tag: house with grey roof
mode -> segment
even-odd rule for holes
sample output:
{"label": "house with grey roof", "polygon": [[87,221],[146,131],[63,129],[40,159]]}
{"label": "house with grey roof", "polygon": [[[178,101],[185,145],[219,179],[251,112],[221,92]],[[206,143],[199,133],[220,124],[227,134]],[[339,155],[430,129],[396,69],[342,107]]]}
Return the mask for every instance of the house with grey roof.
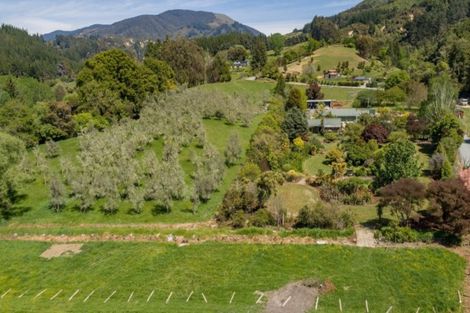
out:
{"label": "house with grey roof", "polygon": [[312,131],[317,132],[326,130],[330,130],[335,131],[343,129],[347,123],[357,122],[362,114],[368,114],[375,115],[376,111],[373,109],[367,109],[345,108],[328,108],[320,113],[321,117],[317,118],[308,118],[308,126]]}
{"label": "house with grey roof", "polygon": [[338,118],[320,118],[316,119],[312,119],[308,120],[308,128],[312,130],[314,132],[319,132],[324,130],[328,130],[335,131],[342,129],[344,126],[343,122]]}

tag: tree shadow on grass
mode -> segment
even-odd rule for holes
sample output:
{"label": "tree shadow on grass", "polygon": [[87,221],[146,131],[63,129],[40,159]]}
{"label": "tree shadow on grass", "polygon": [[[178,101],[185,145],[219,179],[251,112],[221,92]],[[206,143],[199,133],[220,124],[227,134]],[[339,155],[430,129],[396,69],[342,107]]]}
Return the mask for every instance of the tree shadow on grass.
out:
{"label": "tree shadow on grass", "polygon": [[380,219],[378,218],[374,218],[376,219],[371,219],[364,222],[360,223],[360,225],[366,228],[373,229],[379,229],[383,227],[387,226],[391,224],[392,220],[388,218],[384,218]]}
{"label": "tree shadow on grass", "polygon": [[169,209],[166,207],[160,204],[158,204],[154,206],[151,212],[153,213],[151,214],[155,216],[162,215],[167,215],[171,213],[171,209]]}

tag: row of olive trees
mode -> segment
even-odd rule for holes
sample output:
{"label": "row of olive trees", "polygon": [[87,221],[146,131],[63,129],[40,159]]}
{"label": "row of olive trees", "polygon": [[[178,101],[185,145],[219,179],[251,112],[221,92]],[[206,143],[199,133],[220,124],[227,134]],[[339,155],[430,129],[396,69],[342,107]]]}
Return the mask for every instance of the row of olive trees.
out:
{"label": "row of olive trees", "polygon": [[[116,213],[122,201],[127,200],[131,205],[131,211],[137,214],[142,213],[145,201],[155,201],[160,210],[170,212],[175,200],[190,199],[195,213],[200,201],[208,201],[223,179],[225,166],[235,165],[240,158],[242,151],[239,137],[234,135],[229,140],[224,159],[217,149],[208,143],[202,122],[203,118],[216,118],[223,119],[228,123],[237,123],[248,126],[257,111],[243,98],[229,97],[218,92],[195,90],[186,91],[161,98],[148,100],[139,120],[123,121],[102,132],[92,131],[85,133],[79,138],[80,146],[78,155],[73,158],[60,158],[60,173],[54,174],[48,169],[44,154],[38,151],[36,155],[36,166],[45,183],[49,185],[51,198],[50,205],[53,210],[58,211],[64,208],[69,194],[76,200],[78,209],[83,212],[91,210],[98,199],[102,199],[102,210],[107,214]],[[192,144],[204,149],[202,153],[197,152],[193,158],[194,171],[192,177],[192,184],[186,184],[185,175],[179,159],[181,149]],[[156,139],[163,139],[164,147],[162,157],[158,157],[148,146]]]}

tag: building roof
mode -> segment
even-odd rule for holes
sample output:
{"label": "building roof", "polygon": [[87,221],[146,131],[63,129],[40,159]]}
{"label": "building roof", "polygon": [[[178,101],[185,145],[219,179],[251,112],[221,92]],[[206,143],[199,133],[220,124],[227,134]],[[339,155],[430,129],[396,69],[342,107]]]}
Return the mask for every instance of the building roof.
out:
{"label": "building roof", "polygon": [[376,110],[370,109],[366,109],[346,108],[333,108],[329,110],[325,110],[323,113],[324,116],[329,115],[331,114],[332,116],[340,118],[353,117],[357,118],[363,114],[374,114]]}
{"label": "building roof", "polygon": [[319,103],[332,102],[335,100],[327,99],[318,99],[316,100],[307,100],[307,103]]}
{"label": "building roof", "polygon": [[363,76],[357,76],[359,77],[355,77],[354,80],[359,81],[365,81],[370,79],[370,78]]}
{"label": "building roof", "polygon": [[[337,118],[324,118],[323,121],[323,127],[326,128],[340,128],[342,127],[342,123],[341,119]],[[309,128],[322,127],[322,119],[309,119],[308,122],[308,126]]]}

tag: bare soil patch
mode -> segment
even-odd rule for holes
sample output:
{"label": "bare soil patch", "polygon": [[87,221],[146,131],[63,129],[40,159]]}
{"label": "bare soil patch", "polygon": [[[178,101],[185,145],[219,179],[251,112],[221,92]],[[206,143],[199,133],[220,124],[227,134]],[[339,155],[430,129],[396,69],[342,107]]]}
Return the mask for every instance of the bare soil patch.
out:
{"label": "bare soil patch", "polygon": [[331,283],[322,283],[316,280],[309,279],[307,280],[290,283],[277,290],[266,293],[267,300],[264,313],[303,313],[311,311],[315,306],[316,300],[319,295],[334,289]]}
{"label": "bare soil patch", "polygon": [[50,259],[58,257],[68,256],[72,256],[81,252],[81,248],[84,244],[55,244],[41,254],[41,257],[48,259]]}

